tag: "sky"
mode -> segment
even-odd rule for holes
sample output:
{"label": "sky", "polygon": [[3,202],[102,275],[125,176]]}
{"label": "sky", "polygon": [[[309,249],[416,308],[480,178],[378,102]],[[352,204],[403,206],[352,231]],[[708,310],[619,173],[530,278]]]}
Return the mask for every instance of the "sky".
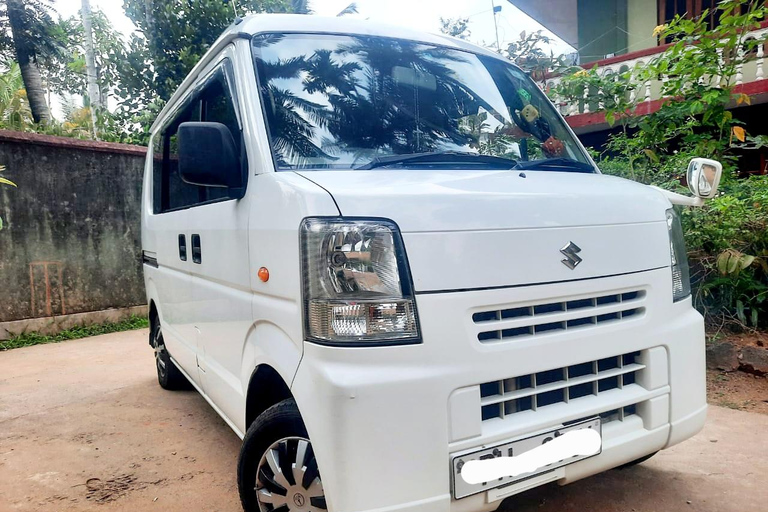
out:
{"label": "sky", "polygon": [[[350,16],[383,22],[423,31],[437,33],[440,27],[440,18],[469,18],[470,41],[478,44],[495,45],[496,36],[492,11],[492,0],[357,0],[358,14]],[[505,0],[495,0],[495,4],[502,7],[496,18],[501,49],[505,48],[506,44],[517,39],[523,30],[528,32],[543,29],[542,26]],[[105,13],[115,28],[124,35],[129,35],[136,28],[124,14],[122,0],[90,0],[92,10],[100,10]],[[317,15],[334,16],[346,7],[353,0],[310,0],[310,7]],[[55,0],[53,6],[62,17],[78,16],[82,0]],[[552,49],[556,54],[573,52],[571,47],[544,28],[544,33],[553,39]],[[53,105],[54,115],[59,113],[58,105]]]}
{"label": "sky", "polygon": [[[491,0],[357,0],[359,13],[356,17],[389,23],[429,32],[439,32],[439,17],[447,18],[470,17],[471,42],[491,44],[496,43]],[[496,5],[502,6],[502,11],[497,15],[499,38],[503,49],[505,41],[510,42],[516,39],[521,31],[537,30],[543,27],[505,0],[495,0]],[[105,13],[117,30],[126,35],[136,29],[131,22],[124,14],[121,0],[90,0],[92,10],[100,9]],[[334,16],[348,5],[351,0],[311,0],[310,7],[317,15]],[[55,0],[54,7],[63,17],[78,15],[82,0]],[[557,43],[552,47],[556,53],[572,51],[568,45],[555,37]],[[554,36],[546,30],[547,35]]]}

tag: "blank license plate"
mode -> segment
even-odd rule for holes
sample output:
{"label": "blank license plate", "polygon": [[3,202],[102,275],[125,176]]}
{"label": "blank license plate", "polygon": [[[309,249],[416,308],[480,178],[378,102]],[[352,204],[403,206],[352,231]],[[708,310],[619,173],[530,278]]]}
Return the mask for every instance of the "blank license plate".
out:
{"label": "blank license plate", "polygon": [[515,440],[499,445],[460,455],[453,456],[452,463],[453,494],[455,499],[463,498],[477,493],[512,484],[555,469],[599,454],[601,450],[592,455],[570,457],[564,460],[540,468],[536,471],[512,477],[506,477],[490,482],[472,485],[466,482],[461,476],[461,467],[470,460],[483,460],[502,456],[509,457],[520,455],[570,431],[591,428],[601,434],[601,421],[599,417],[594,417],[577,423],[525,438]]}

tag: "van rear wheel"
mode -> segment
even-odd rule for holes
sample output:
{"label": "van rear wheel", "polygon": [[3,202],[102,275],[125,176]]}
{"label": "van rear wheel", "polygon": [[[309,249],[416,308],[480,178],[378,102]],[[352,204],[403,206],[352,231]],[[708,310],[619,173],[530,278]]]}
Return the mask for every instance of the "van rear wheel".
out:
{"label": "van rear wheel", "polygon": [[238,485],[243,509],[247,512],[320,512],[328,510],[316,459],[309,438],[294,399],[287,399],[269,408],[257,418],[249,428],[243,441],[238,464]]}
{"label": "van rear wheel", "polygon": [[152,328],[150,334],[150,344],[154,350],[158,381],[161,387],[168,390],[173,390],[186,389],[189,385],[186,378],[171,360],[165,345],[159,320],[156,317],[152,323]]}

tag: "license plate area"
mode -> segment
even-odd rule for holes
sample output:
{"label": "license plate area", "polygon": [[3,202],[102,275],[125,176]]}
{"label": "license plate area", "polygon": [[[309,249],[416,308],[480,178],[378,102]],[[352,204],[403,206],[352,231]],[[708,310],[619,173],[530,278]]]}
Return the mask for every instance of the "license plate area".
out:
{"label": "license plate area", "polygon": [[[482,449],[452,456],[451,460],[453,497],[458,499],[492,489],[507,486],[599,454],[602,450],[602,442],[601,421],[600,417],[593,417],[576,423]],[[574,430],[587,429],[595,429],[601,435],[601,448],[596,454],[592,455],[570,457],[566,459],[540,468],[536,471],[512,477],[506,477],[490,482],[472,485],[466,482],[461,476],[461,468],[467,461],[505,456],[517,456],[541,445],[548,440]]]}

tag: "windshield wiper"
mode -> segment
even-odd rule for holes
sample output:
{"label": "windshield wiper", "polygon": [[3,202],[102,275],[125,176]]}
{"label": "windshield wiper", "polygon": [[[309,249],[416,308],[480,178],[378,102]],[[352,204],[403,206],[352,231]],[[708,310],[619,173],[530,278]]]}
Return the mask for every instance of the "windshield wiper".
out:
{"label": "windshield wiper", "polygon": [[547,159],[533,160],[519,162],[514,166],[513,170],[543,170],[573,172],[590,173],[595,173],[595,168],[590,164],[567,158],[551,158]]}
{"label": "windshield wiper", "polygon": [[402,165],[409,163],[419,163],[454,164],[459,163],[486,164],[494,168],[511,169],[518,163],[514,160],[508,159],[500,157],[469,152],[445,151],[418,153],[403,155],[396,155],[384,157],[377,157],[367,163],[354,168],[356,170],[368,170],[385,167]]}

